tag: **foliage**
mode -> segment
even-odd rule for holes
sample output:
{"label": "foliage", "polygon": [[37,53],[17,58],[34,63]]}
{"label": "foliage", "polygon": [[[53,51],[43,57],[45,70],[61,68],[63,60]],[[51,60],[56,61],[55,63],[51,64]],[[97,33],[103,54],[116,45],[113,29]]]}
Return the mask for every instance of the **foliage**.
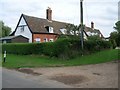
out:
{"label": "foliage", "polygon": [[94,41],[99,41],[103,39],[101,38],[97,35],[92,35],[94,36],[88,36],[88,38],[86,39]]}
{"label": "foliage", "polygon": [[67,39],[76,40],[80,40],[80,36],[72,35],[61,35],[58,37],[58,41],[60,39]]}
{"label": "foliage", "polygon": [[89,52],[99,51],[105,49],[107,49],[111,47],[111,45],[109,41],[105,41],[101,39],[103,38],[101,38],[97,35],[93,35],[95,36],[89,36],[87,41],[85,43],[85,47],[86,45],[85,49]]}
{"label": "foliage", "polygon": [[114,49],[117,45],[119,48],[120,44],[120,21],[118,21],[117,23],[116,21],[114,28],[116,31],[112,32],[111,31],[110,37],[110,41]]}
{"label": "foliage", "polygon": [[[66,39],[62,38],[64,39],[59,39],[55,42],[41,43],[35,43],[25,44],[27,43],[19,44],[16,43],[12,44],[13,43],[9,44],[3,44],[2,47],[3,51],[5,50],[8,52],[6,53],[12,54],[16,54],[25,55],[34,54],[45,55],[47,56],[60,58],[64,59],[68,59],[73,58],[79,55],[81,56],[82,51],[81,48],[81,44],[79,40],[80,39],[68,39],[64,38]],[[107,41],[97,40],[99,41],[87,40],[89,41],[84,41],[84,54],[88,54],[91,53],[105,49],[108,49],[110,46],[108,42]]]}
{"label": "foliage", "polygon": [[117,42],[118,34],[115,30],[114,32],[111,32],[110,35],[110,41],[111,43],[113,48],[115,48],[117,46]]}
{"label": "foliage", "polygon": [[40,44],[44,44],[43,47],[43,54],[51,57],[56,57],[60,58],[67,59],[71,58],[75,56],[75,53],[76,55],[78,51],[76,50],[79,50],[79,45],[81,45],[77,43],[79,43],[78,40],[72,39],[68,39],[70,38],[66,39],[62,38],[64,39],[59,39],[55,42],[54,43],[52,42],[46,43],[42,43]]}
{"label": "foliage", "polygon": [[110,44],[109,41],[105,41],[101,40],[95,41],[89,40],[85,42],[84,41],[84,46],[86,47],[84,47],[87,53],[92,53],[98,51],[99,51],[110,48]]}
{"label": "foliage", "polygon": [[0,37],[4,37],[9,35],[11,31],[11,28],[7,26],[4,25],[4,22],[0,22]]}
{"label": "foliage", "polygon": [[18,54],[22,55],[35,54],[41,54],[43,50],[42,51],[43,46],[42,45],[44,44],[34,43],[27,44],[25,43],[14,43],[16,44],[12,43],[8,43],[10,44],[3,44],[2,47],[2,51],[5,51],[6,49],[7,53],[12,54]]}
{"label": "foliage", "polygon": [[117,30],[118,33],[120,33],[120,21],[119,21],[115,23],[114,29]]}
{"label": "foliage", "polygon": [[68,36],[69,35],[78,35],[79,33],[79,28],[81,27],[73,24],[67,24],[65,28],[66,28]]}

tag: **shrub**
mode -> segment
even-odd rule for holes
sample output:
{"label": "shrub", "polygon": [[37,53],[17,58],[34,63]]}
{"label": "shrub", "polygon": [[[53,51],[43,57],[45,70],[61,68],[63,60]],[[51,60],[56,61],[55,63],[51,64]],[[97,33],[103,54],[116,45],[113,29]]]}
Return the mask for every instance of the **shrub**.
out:
{"label": "shrub", "polygon": [[[69,39],[61,39],[59,40],[55,41],[57,42],[51,43],[44,43],[43,52],[44,54],[52,57],[56,57],[65,58],[66,56],[66,58],[71,55],[69,55],[71,47],[71,43]],[[73,46],[73,45],[72,44],[72,46]]]}
{"label": "shrub", "polygon": [[43,49],[42,44],[34,43],[27,44],[25,43],[21,43],[17,44],[19,43],[13,43],[15,44],[11,43],[9,44],[3,44],[2,47],[3,50],[1,51],[5,51],[6,49],[7,53],[14,54],[28,55],[29,54],[41,54],[43,50],[42,51],[42,47]]}
{"label": "shrub", "polygon": [[[81,49],[81,42],[77,39],[68,39],[62,38],[64,39],[59,39],[55,42],[39,43],[20,43],[22,44],[18,43],[20,44],[16,43],[4,44],[2,46],[3,51],[5,50],[8,52],[6,53],[13,54],[18,54],[25,55],[34,54],[38,54],[43,55],[41,54],[52,57],[56,57],[65,59],[74,58],[76,56],[81,55],[81,53],[83,53]],[[110,47],[109,42],[100,40],[92,41],[94,40],[86,40],[88,41],[84,41],[84,54],[88,54],[91,53],[105,49],[111,48]]]}
{"label": "shrub", "polygon": [[86,52],[91,52],[89,53],[94,52],[95,52],[106,49],[110,48],[110,46],[111,46],[109,41],[97,40],[98,41],[89,40],[84,42],[84,47]]}

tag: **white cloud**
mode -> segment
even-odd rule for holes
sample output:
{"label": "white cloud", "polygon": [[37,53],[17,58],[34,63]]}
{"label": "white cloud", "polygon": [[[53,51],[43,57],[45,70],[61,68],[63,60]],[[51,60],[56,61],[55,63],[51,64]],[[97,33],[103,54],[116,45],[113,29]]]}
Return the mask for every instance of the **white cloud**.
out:
{"label": "white cloud", "polygon": [[[0,19],[4,21],[6,25],[7,25],[13,28],[11,29],[14,30],[16,26],[20,16],[23,13],[29,15],[38,17],[42,18],[46,18],[46,11],[45,11],[48,6],[52,8],[53,12],[53,18],[54,20],[63,21],[71,23],[78,24],[80,23],[80,8],[79,4],[80,4],[79,0],[0,0]],[[113,31],[113,28],[112,28],[114,24],[117,20],[118,6],[117,8],[118,4],[116,3],[120,0],[106,0],[102,1],[98,0],[84,0],[84,23],[88,26],[90,26],[90,22],[92,21],[95,22],[95,27],[101,30],[101,31],[105,36],[109,36],[109,33]]]}

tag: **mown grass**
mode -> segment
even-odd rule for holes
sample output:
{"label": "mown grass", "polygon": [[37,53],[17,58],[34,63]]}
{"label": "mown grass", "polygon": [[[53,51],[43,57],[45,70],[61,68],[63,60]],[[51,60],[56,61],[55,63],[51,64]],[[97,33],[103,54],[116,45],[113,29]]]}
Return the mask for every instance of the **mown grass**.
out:
{"label": "mown grass", "polygon": [[79,56],[75,58],[68,60],[64,60],[56,58],[51,58],[43,56],[35,55],[19,55],[7,54],[6,63],[2,63],[2,66],[8,68],[16,68],[31,67],[29,68],[33,67],[31,68],[36,67],[45,67],[60,66],[76,66],[80,65],[93,64],[103,63],[115,60],[118,60],[118,50],[104,50],[106,51],[102,51],[89,55],[87,55],[80,57]]}

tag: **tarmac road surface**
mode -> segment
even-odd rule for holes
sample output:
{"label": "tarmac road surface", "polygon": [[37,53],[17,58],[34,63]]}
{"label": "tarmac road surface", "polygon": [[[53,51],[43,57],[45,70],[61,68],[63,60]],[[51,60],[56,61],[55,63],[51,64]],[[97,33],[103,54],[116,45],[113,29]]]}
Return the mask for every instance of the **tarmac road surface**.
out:
{"label": "tarmac road surface", "polygon": [[64,84],[56,81],[50,80],[41,75],[37,76],[30,75],[19,72],[14,70],[10,70],[3,68],[2,71],[2,88],[70,88],[70,86]]}

